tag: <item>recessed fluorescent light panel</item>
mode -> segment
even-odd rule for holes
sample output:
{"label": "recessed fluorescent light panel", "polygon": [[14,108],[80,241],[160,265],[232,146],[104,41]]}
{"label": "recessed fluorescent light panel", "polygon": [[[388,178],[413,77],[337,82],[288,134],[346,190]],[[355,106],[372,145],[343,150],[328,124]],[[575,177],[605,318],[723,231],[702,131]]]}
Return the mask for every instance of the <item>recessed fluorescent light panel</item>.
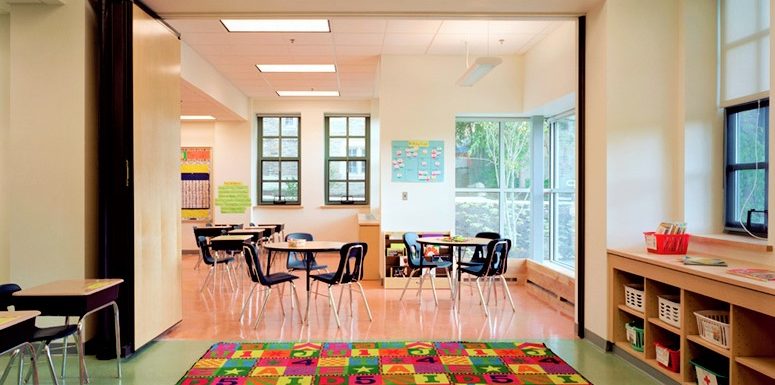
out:
{"label": "recessed fluorescent light panel", "polygon": [[339,91],[317,91],[312,90],[308,91],[276,91],[278,95],[282,97],[336,97],[340,96]]}
{"label": "recessed fluorescent light panel", "polygon": [[213,116],[209,115],[181,115],[180,118],[182,120],[213,120],[217,119]]}
{"label": "recessed fluorescent light panel", "polygon": [[222,23],[229,32],[330,32],[330,25],[328,19],[221,19]]}
{"label": "recessed fluorescent light panel", "polygon": [[264,73],[332,73],[336,72],[336,68],[334,64],[257,64],[256,66],[258,70]]}

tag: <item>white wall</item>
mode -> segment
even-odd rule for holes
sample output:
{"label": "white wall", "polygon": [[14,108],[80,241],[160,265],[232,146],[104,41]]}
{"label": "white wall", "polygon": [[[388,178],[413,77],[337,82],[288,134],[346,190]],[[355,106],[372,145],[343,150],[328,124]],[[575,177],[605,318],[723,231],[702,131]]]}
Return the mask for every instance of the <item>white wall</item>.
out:
{"label": "white wall", "polygon": [[85,0],[73,0],[58,6],[32,5],[11,5],[10,32],[10,126],[7,139],[7,159],[13,160],[13,167],[7,167],[3,181],[8,197],[7,223],[14,225],[8,227],[10,262],[10,279],[26,286],[64,278],[83,278],[92,275],[96,267],[96,201],[94,193],[96,186],[95,140],[96,124],[96,111],[92,49],[87,47],[93,42],[94,16]]}
{"label": "white wall", "polygon": [[[573,21],[562,22],[559,27],[530,49],[524,56],[524,70],[523,111],[531,112],[570,96],[571,102],[570,108],[574,108],[577,83],[577,22]],[[535,113],[548,116],[563,112],[549,109]]]}
{"label": "white wall", "polygon": [[242,119],[250,120],[250,106],[249,99],[210,64],[188,45],[181,41],[181,77],[185,80],[211,97],[218,103],[225,107]]}
{"label": "white wall", "polygon": [[[369,114],[375,111],[370,101],[301,100],[293,101],[268,101],[254,100],[253,105],[254,115],[271,114],[292,114],[301,116],[301,191],[302,207],[284,206],[285,207],[254,206],[252,221],[258,223],[286,223],[286,232],[308,232],[314,234],[316,239],[327,240],[353,241],[358,240],[357,214],[371,211],[369,207],[352,207],[324,206],[325,192],[325,175],[324,154],[325,148],[324,115],[340,113],[347,114]],[[372,149],[379,136],[379,125],[372,124],[371,131]],[[256,140],[255,133],[246,138],[245,146],[250,146]],[[379,175],[372,175],[370,186],[372,193],[378,185],[375,179]],[[251,193],[255,200],[256,193],[255,184],[251,189]],[[256,174],[255,164],[250,173]],[[245,161],[245,164],[252,164],[256,162]],[[370,198],[374,202],[374,194]]]}
{"label": "white wall", "polygon": [[6,169],[8,160],[7,157],[7,145],[9,129],[10,109],[10,22],[8,14],[0,14],[0,182],[0,217],[0,282],[9,280],[9,267],[8,220],[7,212],[8,208],[7,197]]}
{"label": "white wall", "polygon": [[[522,57],[504,57],[504,62],[472,87],[458,87],[455,82],[465,70],[465,58],[461,56],[383,56],[381,60],[379,87],[379,109],[381,125],[381,198],[382,228],[386,231],[454,230],[454,129],[456,116],[471,114],[514,115],[522,110]],[[443,183],[395,183],[391,181],[390,156],[392,140],[444,140],[445,175]],[[408,201],[401,200],[401,192],[408,192]]]}

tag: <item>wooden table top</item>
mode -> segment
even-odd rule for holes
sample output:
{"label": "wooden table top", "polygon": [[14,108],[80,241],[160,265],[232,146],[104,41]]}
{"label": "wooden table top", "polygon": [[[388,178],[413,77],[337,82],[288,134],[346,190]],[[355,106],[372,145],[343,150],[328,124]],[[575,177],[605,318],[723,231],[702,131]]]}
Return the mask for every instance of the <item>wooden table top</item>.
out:
{"label": "wooden table top", "polygon": [[23,322],[36,317],[42,314],[38,311],[0,311],[0,330],[6,329]]}
{"label": "wooden table top", "polygon": [[339,251],[345,243],[344,242],[328,241],[306,241],[304,246],[291,247],[288,242],[271,242],[264,245],[265,248],[270,250],[285,251],[303,251],[316,252],[335,251]]}
{"label": "wooden table top", "polygon": [[235,234],[233,235],[222,235],[214,237],[210,239],[211,242],[226,241],[243,241],[251,239],[253,237],[250,235],[239,235]]}
{"label": "wooden table top", "polygon": [[237,229],[231,230],[229,232],[230,235],[234,235],[255,234],[262,234],[266,231],[265,230],[264,228],[245,228],[241,229]]}
{"label": "wooden table top", "polygon": [[417,240],[418,243],[423,244],[439,245],[448,246],[487,246],[492,239],[485,238],[467,237],[462,241],[457,241],[445,240],[444,237],[419,237]]}
{"label": "wooden table top", "polygon": [[125,281],[122,279],[75,279],[73,280],[62,280],[56,281],[15,292],[12,296],[86,296],[120,284]]}

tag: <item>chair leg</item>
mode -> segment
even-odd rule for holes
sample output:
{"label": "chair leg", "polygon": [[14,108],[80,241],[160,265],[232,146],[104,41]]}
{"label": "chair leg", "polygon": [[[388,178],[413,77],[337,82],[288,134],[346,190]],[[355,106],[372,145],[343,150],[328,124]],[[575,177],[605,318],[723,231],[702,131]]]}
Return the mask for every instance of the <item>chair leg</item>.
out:
{"label": "chair leg", "polygon": [[365,306],[366,307],[370,322],[374,320],[373,319],[371,311],[363,288],[360,282],[356,282],[360,290],[361,295]]}
{"label": "chair leg", "polygon": [[292,292],[296,302],[299,315],[299,318],[302,324],[304,324],[304,320],[302,315],[301,304],[299,300],[298,293],[298,292],[295,285],[292,281],[289,283],[291,287]]}
{"label": "chair leg", "polygon": [[408,278],[405,284],[405,286],[399,299],[400,300],[402,300],[410,282],[411,282],[412,277],[417,270],[415,269],[411,269],[413,270],[410,270]]}
{"label": "chair leg", "polygon": [[205,279],[203,283],[201,289],[200,287],[200,292],[204,291],[204,290],[206,287],[209,280],[212,279],[214,280],[213,275],[213,266],[211,266]]}
{"label": "chair leg", "polygon": [[510,292],[506,281],[505,278],[501,274],[500,278],[503,285],[504,292],[505,292],[507,296],[513,311],[513,312],[517,312]]}
{"label": "chair leg", "polygon": [[[66,370],[67,352],[68,342],[68,338],[66,335],[63,340],[62,364],[61,371],[61,377],[64,381],[65,378]],[[69,326],[70,322],[70,317],[65,317],[65,326]]]}
{"label": "chair leg", "polygon": [[286,314],[284,309],[283,300],[283,290],[281,289],[282,285],[280,287],[277,291],[279,299],[282,315],[284,318]]}
{"label": "chair leg", "polygon": [[341,307],[344,290],[344,285],[340,285],[340,290],[338,302],[337,309],[337,313],[340,311]]}
{"label": "chair leg", "polygon": [[254,284],[251,289],[248,296],[245,300],[241,311],[240,322],[241,322],[244,316],[245,311],[249,302],[254,294],[257,284]]}
{"label": "chair leg", "polygon": [[10,357],[6,367],[3,372],[2,376],[0,376],[0,384],[5,384],[5,381],[10,373],[10,371],[16,358],[18,357],[22,357],[21,351],[18,349],[13,351]]}
{"label": "chair leg", "polygon": [[348,294],[350,309],[350,315],[352,318],[353,314],[353,309],[352,286],[350,282],[348,285],[347,283],[348,290]]}
{"label": "chair leg", "polygon": [[342,327],[341,326],[340,321],[337,310],[337,305],[335,299],[334,301],[334,297],[331,284],[328,287],[328,291],[331,308],[334,313],[335,318],[337,325],[338,328]]}
{"label": "chair leg", "polygon": [[454,302],[456,291],[460,289],[453,286],[452,271],[451,267],[449,267],[445,269],[450,289],[450,292],[451,298]]}
{"label": "chair leg", "polygon": [[492,288],[492,279],[491,277],[487,277],[486,286],[485,285],[485,290],[487,293],[486,301],[486,305],[489,306],[491,290]]}
{"label": "chair leg", "polygon": [[[40,355],[43,353],[43,349],[41,348],[46,344],[42,343],[40,344],[42,345],[35,349],[35,360],[39,360],[40,359]],[[28,383],[32,375],[32,371],[28,371],[26,376],[24,380],[25,384]]]}
{"label": "chair leg", "polygon": [[431,269],[428,270],[429,273],[428,278],[431,284],[432,292],[435,304],[438,306],[438,301],[435,283],[435,274],[431,275],[431,273],[430,275]]}
{"label": "chair leg", "polygon": [[82,323],[79,323],[78,331],[73,335],[74,337],[79,363],[79,384],[83,385],[88,383],[88,374],[86,370],[85,361],[83,354],[84,348],[82,344],[82,340],[83,332]]}
{"label": "chair leg", "polygon": [[425,270],[421,268],[420,271],[421,272],[420,277],[419,286],[418,290],[416,294],[420,299],[421,301],[422,295],[422,290],[424,282],[424,279],[429,270]]}
{"label": "chair leg", "polygon": [[487,307],[483,294],[480,282],[480,278],[476,278],[476,284],[478,291],[482,307],[483,307],[485,314],[486,317],[489,317],[489,313]]}
{"label": "chair leg", "polygon": [[51,355],[50,348],[48,343],[47,343],[42,347],[45,351],[47,357],[49,370],[53,380],[53,384],[58,385],[59,384]]}
{"label": "chair leg", "polygon": [[258,328],[257,327],[263,316],[267,305],[268,300],[269,300],[272,289],[271,287],[267,287],[264,296],[262,305],[255,323],[254,328]]}

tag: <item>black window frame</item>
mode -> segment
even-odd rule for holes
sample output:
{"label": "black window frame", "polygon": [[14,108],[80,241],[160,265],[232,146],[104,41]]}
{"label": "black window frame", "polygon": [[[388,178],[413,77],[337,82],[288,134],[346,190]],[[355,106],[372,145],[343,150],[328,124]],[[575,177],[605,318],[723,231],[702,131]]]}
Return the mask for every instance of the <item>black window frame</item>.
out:
{"label": "black window frame", "polygon": [[[740,223],[735,220],[736,214],[736,201],[741,198],[735,196],[736,186],[736,173],[740,171],[760,169],[764,170],[764,206],[763,210],[768,211],[768,191],[769,146],[768,142],[769,134],[769,99],[766,98],[725,108],[725,118],[724,135],[725,141],[724,174],[724,231],[730,233],[748,234]],[[763,162],[734,163],[730,161],[736,157],[735,114],[756,109],[760,109],[758,121],[764,128],[764,153]],[[767,215],[765,215],[764,224],[752,223],[750,227],[746,224],[748,231],[758,237],[767,237]],[[739,219],[743,222],[747,221],[747,212]]]}
{"label": "black window frame", "polygon": [[[370,206],[370,115],[366,114],[327,114],[325,117],[325,144],[324,159],[325,179],[324,177],[325,205]],[[348,199],[349,195],[349,184],[353,181],[349,177],[349,164],[347,168],[348,176],[343,180],[330,180],[330,161],[365,161],[365,188],[364,190],[365,200],[359,201]],[[347,132],[345,136],[338,135],[332,136],[330,130],[330,118],[347,118]],[[333,138],[346,138],[347,140],[345,157],[330,155],[330,139]],[[349,156],[349,139],[352,137],[365,139],[365,156]],[[332,200],[330,196],[330,186],[331,182],[344,182],[348,191],[344,200]],[[365,118],[364,136],[354,136],[350,135],[350,118]],[[359,182],[361,180],[353,180]]]}
{"label": "black window frame", "polygon": [[[266,206],[281,205],[293,205],[300,206],[302,198],[301,193],[302,180],[301,175],[302,166],[301,157],[301,144],[302,140],[301,135],[302,126],[301,117],[297,115],[257,115],[257,144],[258,148],[257,171],[257,193],[258,191],[257,201],[258,205]],[[263,166],[264,162],[278,162],[278,194],[273,201],[269,201],[263,200],[263,188],[264,184],[263,171]],[[282,195],[282,162],[297,162],[297,179],[289,182],[297,184],[297,200],[287,200]],[[263,153],[263,142],[265,138],[277,138],[279,143],[278,156],[266,157]],[[297,138],[297,157],[282,156],[282,146],[283,138]],[[265,136],[263,130],[263,118],[277,118],[280,122],[277,136]],[[284,136],[282,133],[283,119],[296,119],[297,123],[297,136]],[[272,183],[276,181],[272,180],[266,183]]]}

